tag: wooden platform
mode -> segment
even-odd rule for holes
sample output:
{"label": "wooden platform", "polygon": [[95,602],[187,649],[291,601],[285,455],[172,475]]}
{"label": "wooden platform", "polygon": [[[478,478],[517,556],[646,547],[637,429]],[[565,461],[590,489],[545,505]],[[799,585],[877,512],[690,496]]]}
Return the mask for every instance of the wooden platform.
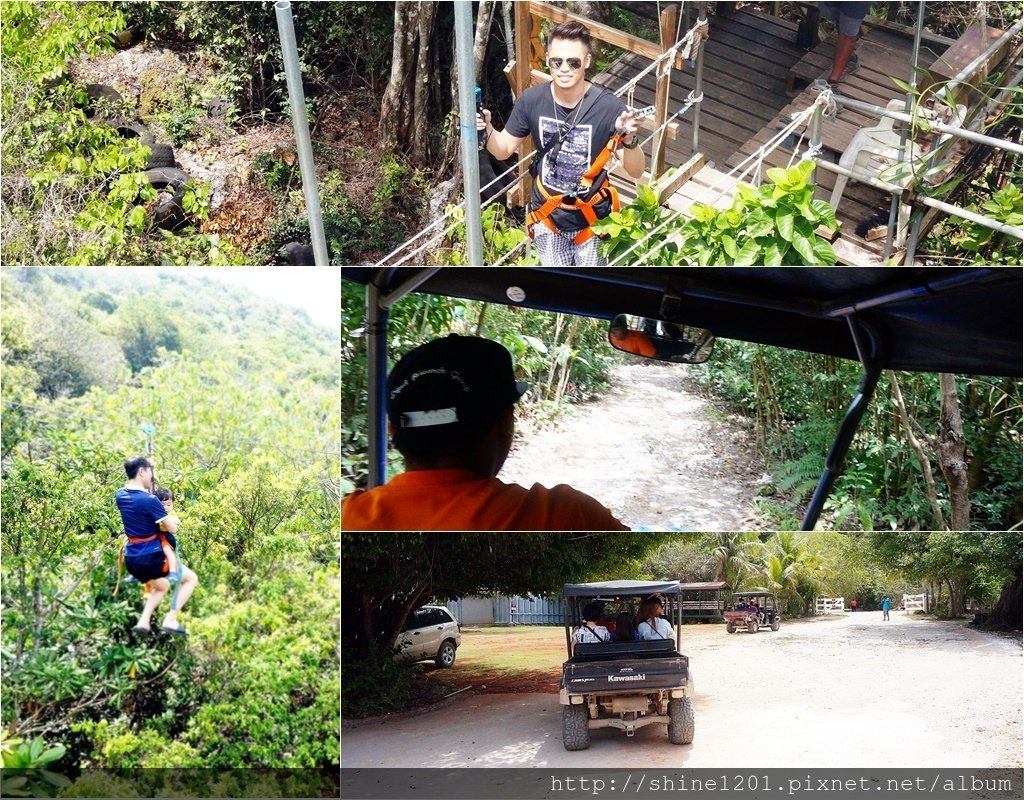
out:
{"label": "wooden platform", "polygon": [[[802,62],[802,74],[810,77],[809,64],[821,64],[821,77],[827,77],[835,45],[824,41],[808,54],[796,46],[796,25],[747,8],[726,16],[709,16],[710,36],[704,53],[703,99],[698,142],[709,168],[727,172],[783,127],[781,117],[798,112],[812,104],[816,92],[808,87],[792,99],[785,94],[792,69]],[[858,44],[859,69],[843,81],[842,90],[849,97],[884,107],[889,100],[903,96],[889,76],[907,80],[910,70],[912,41],[880,28],[872,28]],[[889,205],[889,195],[851,180],[845,192],[836,217],[843,223],[840,238],[833,243],[842,264],[856,265],[880,264],[884,240],[868,242],[855,234],[856,225]],[[858,130],[877,124],[877,119],[845,108],[822,132],[825,152],[835,162]],[[616,90],[651,62],[627,53],[593,81]],[[692,110],[682,118],[678,137],[668,143],[667,167],[684,163],[692,154]],[[693,70],[673,70],[670,110],[674,111],[683,104],[694,84]],[[708,187],[700,182],[711,174],[703,169],[694,179],[697,187],[684,186],[666,204],[680,209]],[[634,92],[634,106],[654,103],[654,74],[646,76]],[[834,185],[835,175],[819,168],[817,197],[827,201]],[[792,153],[778,149],[765,160],[763,167],[786,166]],[[918,63],[928,66],[939,54],[923,45]],[[633,187],[617,180],[626,201],[633,195]],[[806,147],[806,140],[800,143],[800,154]],[[650,158],[650,144],[644,149]]]}

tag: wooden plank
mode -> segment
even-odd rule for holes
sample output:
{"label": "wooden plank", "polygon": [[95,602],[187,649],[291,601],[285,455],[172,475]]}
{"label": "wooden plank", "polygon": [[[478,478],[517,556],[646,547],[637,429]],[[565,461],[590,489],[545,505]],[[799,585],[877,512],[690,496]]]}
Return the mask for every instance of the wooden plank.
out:
{"label": "wooden plank", "polygon": [[687,162],[662,176],[662,180],[654,187],[659,198],[673,195],[685,182],[690,180],[704,165],[704,154],[697,152]]}
{"label": "wooden plank", "polygon": [[[655,70],[656,78],[656,97],[655,102],[657,131],[654,139],[651,171],[656,178],[664,173],[667,144],[665,131],[662,127],[668,118],[668,109],[672,84],[672,65],[668,63],[668,70]],[[662,13],[659,23],[659,33],[661,46],[664,52],[671,48],[675,42],[675,34],[676,10],[675,6],[670,6]]]}
{"label": "wooden plank", "polygon": [[594,38],[612,45],[643,55],[652,60],[659,58],[664,53],[659,44],[653,43],[604,24],[537,0],[529,0],[529,13],[533,16],[537,16],[548,19],[557,24],[570,21],[576,21],[586,26]]}
{"label": "wooden plank", "polygon": [[[928,69],[929,75],[933,82],[942,83],[950,81],[1005,33],[999,29],[982,25],[980,21],[975,21],[956,42],[943,53]],[[1009,38],[966,77],[966,83],[976,85],[982,83],[994,66],[1004,59],[1010,48]],[[971,101],[981,96],[969,86],[964,86],[956,95],[966,94]]]}

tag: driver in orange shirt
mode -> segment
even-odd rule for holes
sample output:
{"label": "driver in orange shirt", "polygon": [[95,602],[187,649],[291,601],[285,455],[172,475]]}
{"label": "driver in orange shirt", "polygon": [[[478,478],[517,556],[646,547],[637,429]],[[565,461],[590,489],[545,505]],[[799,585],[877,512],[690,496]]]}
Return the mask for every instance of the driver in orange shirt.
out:
{"label": "driver in orange shirt", "polygon": [[404,356],[390,373],[387,386],[389,428],[394,445],[404,457],[407,470],[380,487],[352,492],[342,503],[342,530],[487,530],[629,530],[595,499],[564,484],[549,489],[536,483],[530,489],[496,479],[511,449],[514,429],[514,407],[528,386],[515,380],[511,356],[502,345],[484,338],[453,335],[421,345]]}

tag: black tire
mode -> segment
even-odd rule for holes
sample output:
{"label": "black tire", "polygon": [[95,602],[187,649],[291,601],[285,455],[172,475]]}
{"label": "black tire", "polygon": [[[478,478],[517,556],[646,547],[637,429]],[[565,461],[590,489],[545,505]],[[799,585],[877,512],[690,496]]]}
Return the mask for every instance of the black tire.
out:
{"label": "black tire", "polygon": [[152,149],[146,165],[147,170],[167,167],[174,168],[176,163],[172,145],[167,143],[151,143],[147,145]]}
{"label": "black tire", "polygon": [[695,729],[695,717],[690,697],[671,699],[669,706],[669,714],[670,720],[668,728],[668,738],[670,743],[678,745],[689,744],[693,741]]}
{"label": "black tire", "polygon": [[122,95],[112,86],[101,84],[87,84],[86,91],[93,105],[98,101],[103,100],[113,103],[119,103],[123,101]]}
{"label": "black tire", "polygon": [[771,624],[771,632],[775,632],[779,631],[780,627],[780,621],[776,618]]}
{"label": "black tire", "polygon": [[456,648],[455,643],[451,640],[445,640],[442,644],[435,658],[435,663],[442,668],[451,668],[455,662],[456,654]]}
{"label": "black tire", "polygon": [[109,118],[101,121],[106,125],[115,129],[122,138],[138,138],[143,142],[148,144],[153,141],[153,137],[149,130],[146,126],[139,122],[122,118]]}
{"label": "black tire", "polygon": [[565,749],[569,751],[586,750],[590,746],[589,714],[585,704],[564,706],[562,723],[563,729],[563,744]]}
{"label": "black tire", "polygon": [[154,222],[158,227],[170,230],[176,230],[186,224],[186,216],[182,205],[185,189],[185,185],[191,177],[181,169],[169,168],[148,169],[145,174],[153,187],[161,191],[161,196],[158,200],[154,213]]}
{"label": "black tire", "polygon": [[736,626],[734,622],[730,621],[726,623],[726,627],[727,633],[732,634],[736,632]]}
{"label": "black tire", "polygon": [[752,619],[748,621],[747,626],[748,632],[752,634],[757,633],[759,625],[757,621]]}
{"label": "black tire", "polygon": [[290,242],[283,247],[286,257],[286,261],[288,265],[299,266],[316,266],[314,251],[311,245],[307,245],[297,242]]}

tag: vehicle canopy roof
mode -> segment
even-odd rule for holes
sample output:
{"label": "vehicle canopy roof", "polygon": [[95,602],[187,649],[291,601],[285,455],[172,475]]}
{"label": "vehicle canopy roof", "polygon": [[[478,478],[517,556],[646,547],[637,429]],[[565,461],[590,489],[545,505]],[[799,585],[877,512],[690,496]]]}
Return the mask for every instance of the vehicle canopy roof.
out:
{"label": "vehicle canopy roof", "polygon": [[344,277],[364,284],[371,282],[386,293],[403,286],[419,292],[609,319],[621,313],[660,318],[708,329],[718,337],[771,345],[857,360],[858,355],[846,320],[852,317],[878,335],[880,367],[897,370],[1021,376],[1024,357],[1020,325],[1024,310],[1024,271],[1020,268],[940,267],[848,267],[788,268],[739,267],[504,268],[361,268],[343,268]]}
{"label": "vehicle canopy roof", "polygon": [[678,594],[680,590],[680,581],[654,581],[614,580],[610,581],[576,584],[566,584],[563,589],[563,596],[568,597],[585,597],[609,595],[617,596],[630,595],[643,596],[653,594]]}
{"label": "vehicle canopy roof", "polygon": [[757,591],[733,592],[733,597],[737,598],[744,597],[773,597],[774,599],[775,594],[769,591],[759,590]]}

